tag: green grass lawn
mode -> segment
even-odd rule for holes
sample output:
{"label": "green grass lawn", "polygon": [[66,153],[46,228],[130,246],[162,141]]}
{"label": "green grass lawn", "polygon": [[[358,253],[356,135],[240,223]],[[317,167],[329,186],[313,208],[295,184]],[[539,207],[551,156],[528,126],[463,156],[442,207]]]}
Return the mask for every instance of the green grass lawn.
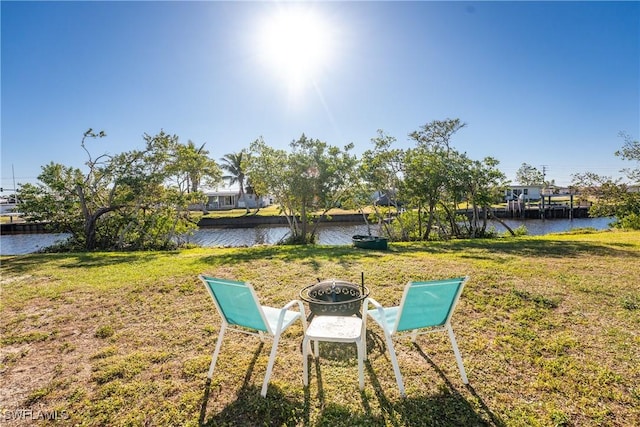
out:
{"label": "green grass lawn", "polygon": [[[172,252],[65,254],[38,254],[1,257],[0,373],[2,421],[14,420],[18,410],[58,411],[60,425],[357,426],[497,425],[502,426],[640,426],[640,232],[600,232],[489,240],[471,240],[430,243],[392,243],[388,252],[367,251],[345,246],[205,248]],[[415,346],[407,339],[395,344],[407,391],[405,400],[399,395],[381,330],[370,322],[364,392],[358,390],[356,351],[353,345],[324,343],[320,349],[320,363],[312,362],[310,387],[302,385],[301,327],[299,323],[283,334],[266,400],[259,396],[271,345],[256,338],[228,333],[210,386],[205,381],[220,322],[212,302],[197,277],[198,273],[252,282],[263,304],[281,306],[298,296],[299,289],[319,278],[340,278],[359,283],[361,271],[373,296],[384,305],[398,305],[405,282],[470,275],[452,322],[471,384],[462,385],[446,334],[420,336]]]}

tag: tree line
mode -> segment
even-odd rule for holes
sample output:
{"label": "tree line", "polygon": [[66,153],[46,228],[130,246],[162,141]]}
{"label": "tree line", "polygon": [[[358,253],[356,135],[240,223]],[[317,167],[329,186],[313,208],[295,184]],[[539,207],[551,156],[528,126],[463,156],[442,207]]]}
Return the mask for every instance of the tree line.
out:
{"label": "tree line", "polygon": [[[466,126],[460,119],[433,120],[408,135],[414,146],[406,149],[395,148],[396,139],[380,129],[371,142],[373,146],[358,157],[352,153],[354,144],[338,147],[303,135],[290,143],[289,150],[272,148],[261,137],[239,152],[225,155],[219,163],[210,158],[204,144],[198,146],[190,140],[184,145],[176,135],[170,135],[162,131],[155,136],[144,134],[144,147],[114,155],[102,154],[94,157],[87,143],[103,139],[107,134],[90,129],[83,134],[80,145],[86,155],[85,170],[52,162],[44,166],[36,184],[21,184],[17,192],[21,210],[27,220],[45,222],[51,231],[68,233],[71,237],[58,249],[75,250],[160,250],[176,248],[184,244],[184,237],[198,227],[189,207],[206,204],[207,198],[201,189],[218,185],[226,178],[232,184],[237,183],[248,214],[247,193],[272,197],[287,220],[290,230],[288,243],[314,243],[318,226],[332,208],[341,207],[360,211],[368,222],[378,222],[388,238],[401,241],[483,237],[489,235],[488,221],[492,216],[492,206],[501,201],[508,183],[504,174],[498,169],[499,162],[492,157],[476,160],[455,149],[451,139]],[[620,226],[640,228],[640,194],[627,192],[625,184],[587,173],[575,177],[576,183],[596,197],[595,212],[615,215]],[[624,147],[615,154],[632,161],[640,160],[638,143],[626,134]],[[518,177],[524,184],[543,183],[536,169],[524,163]],[[627,170],[630,179],[638,179],[638,169]],[[459,215],[461,206],[469,214]]]}

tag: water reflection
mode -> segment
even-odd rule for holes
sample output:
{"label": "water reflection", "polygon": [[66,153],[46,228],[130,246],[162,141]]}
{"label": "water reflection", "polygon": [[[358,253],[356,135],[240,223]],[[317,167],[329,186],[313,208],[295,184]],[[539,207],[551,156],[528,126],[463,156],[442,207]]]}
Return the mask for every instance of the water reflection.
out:
{"label": "water reflection", "polygon": [[[608,217],[602,218],[584,218],[543,220],[539,219],[517,220],[511,219],[503,220],[510,228],[515,229],[521,226],[526,226],[529,235],[543,235],[553,233],[563,232],[583,228],[593,228],[597,230],[609,229],[609,224],[615,219]],[[506,228],[499,223],[491,220],[490,224],[500,233],[506,232]]]}
{"label": "water reflection", "polygon": [[[288,226],[265,226],[263,227],[230,229],[208,228],[198,229],[194,235],[187,238],[188,241],[204,247],[227,246],[235,247],[276,244],[288,236]],[[570,220],[566,219],[542,220],[504,220],[508,226],[514,229],[522,225],[526,227],[529,235],[541,235],[581,228],[607,229],[613,218],[582,218]],[[32,253],[65,239],[67,235],[63,234],[18,234],[14,235],[1,235],[0,240],[0,255],[16,255]],[[319,228],[317,243],[325,245],[346,245],[351,244],[351,236],[357,234],[367,234],[367,228],[365,224],[341,224],[324,225]],[[497,232],[502,233],[507,230],[498,222],[490,222]],[[377,229],[372,226],[372,233],[378,233]]]}
{"label": "water reflection", "polygon": [[60,233],[48,233],[44,234],[40,233],[34,233],[32,234],[22,234],[4,235],[0,236],[0,255],[18,255],[36,252],[42,249],[62,241],[66,239],[68,235]]}
{"label": "water reflection", "polygon": [[[232,229],[204,228],[197,230],[194,235],[189,238],[188,241],[205,247],[220,246],[230,246],[235,247],[239,246],[270,245],[276,244],[286,239],[289,234],[289,228],[286,226],[270,226],[263,227]],[[351,235],[358,234],[367,234],[367,229],[366,225],[356,225],[352,224],[338,225],[330,225],[320,226],[317,233],[317,238],[316,243],[324,245],[334,245],[351,244]],[[372,226],[372,232],[377,232],[376,228]]]}

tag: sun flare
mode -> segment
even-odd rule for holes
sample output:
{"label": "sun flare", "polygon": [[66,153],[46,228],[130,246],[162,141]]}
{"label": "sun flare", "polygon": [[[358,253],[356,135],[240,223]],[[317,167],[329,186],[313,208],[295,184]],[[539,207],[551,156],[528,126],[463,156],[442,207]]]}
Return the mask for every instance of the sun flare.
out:
{"label": "sun flare", "polygon": [[291,87],[299,86],[313,81],[321,71],[327,67],[331,57],[333,45],[331,28],[321,15],[311,9],[282,9],[267,19],[258,34],[259,53],[264,63],[268,66]]}

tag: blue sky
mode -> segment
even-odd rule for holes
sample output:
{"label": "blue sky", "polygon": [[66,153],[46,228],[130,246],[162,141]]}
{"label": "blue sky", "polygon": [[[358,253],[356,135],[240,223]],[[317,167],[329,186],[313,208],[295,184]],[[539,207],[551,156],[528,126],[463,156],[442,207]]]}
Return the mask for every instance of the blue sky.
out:
{"label": "blue sky", "polygon": [[[143,133],[155,134],[161,130],[206,146],[212,158],[239,151],[261,135],[270,146],[285,148],[303,133],[339,147],[354,142],[356,155],[371,147],[370,141],[379,129],[396,138],[398,148],[412,146],[406,135],[434,119],[459,118],[468,125],[453,138],[453,146],[477,161],[489,155],[500,160],[500,168],[512,181],[522,162],[547,171],[547,178],[569,185],[573,173],[589,171],[615,177],[629,164],[613,155],[624,144],[618,133],[624,130],[637,139],[640,134],[640,3],[636,2],[44,2],[1,2],[1,121],[2,187],[11,189],[13,175],[17,182],[34,182],[42,166],[52,161],[81,168],[87,157],[79,145],[85,129],[104,130],[109,137],[89,146],[93,154],[115,153],[143,147]],[[282,57],[263,43],[273,35],[266,29],[280,14],[298,11],[307,21],[294,38],[312,46],[294,51],[301,59]],[[319,25],[320,41],[305,41],[315,22]]]}

